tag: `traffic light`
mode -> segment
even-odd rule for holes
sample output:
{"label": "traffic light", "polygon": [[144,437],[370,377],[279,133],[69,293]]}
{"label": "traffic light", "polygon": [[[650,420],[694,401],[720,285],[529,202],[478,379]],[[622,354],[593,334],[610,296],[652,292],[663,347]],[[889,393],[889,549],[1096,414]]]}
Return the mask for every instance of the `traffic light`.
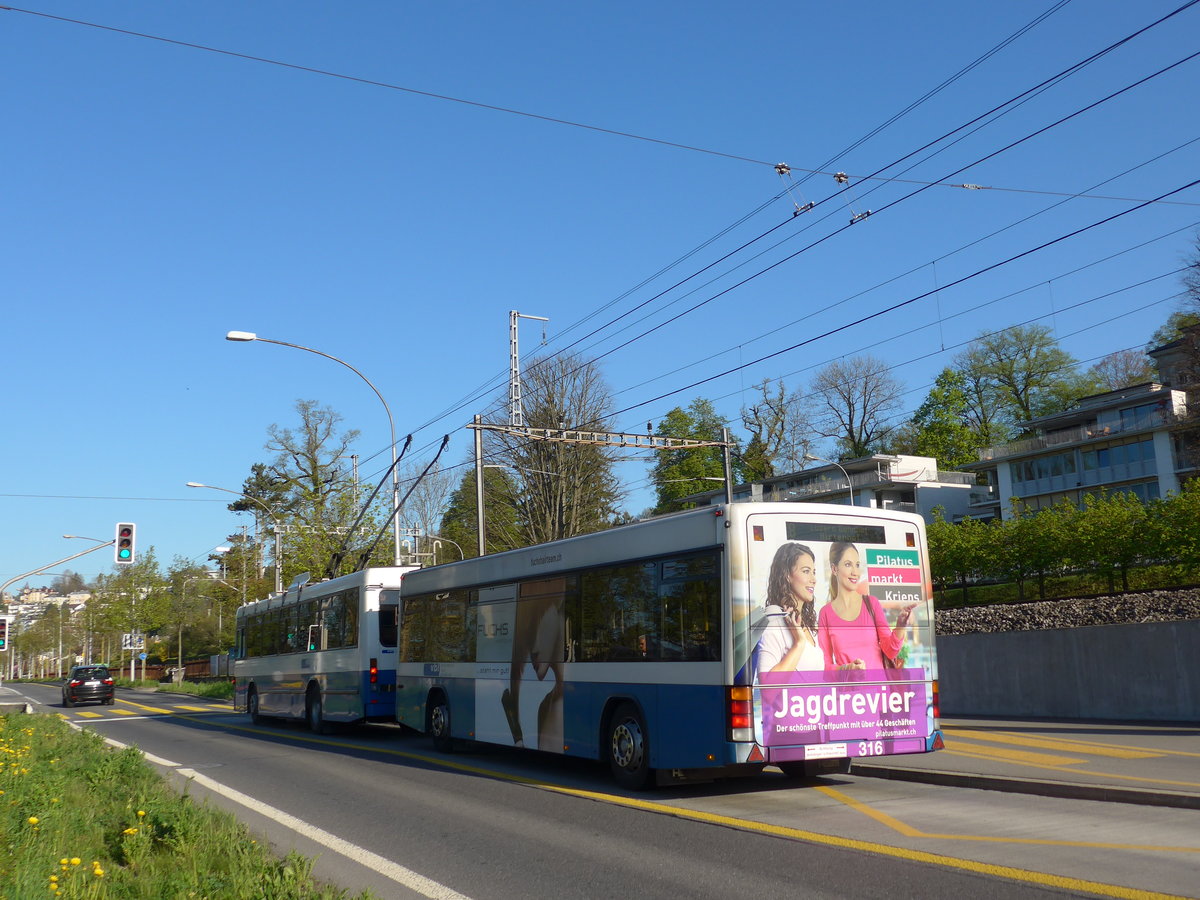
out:
{"label": "traffic light", "polygon": [[135,536],[136,528],[134,523],[120,523],[116,525],[114,548],[114,560],[116,564],[123,565],[135,563]]}
{"label": "traffic light", "polygon": [[0,651],[7,651],[7,632],[9,619],[6,617],[0,617]]}

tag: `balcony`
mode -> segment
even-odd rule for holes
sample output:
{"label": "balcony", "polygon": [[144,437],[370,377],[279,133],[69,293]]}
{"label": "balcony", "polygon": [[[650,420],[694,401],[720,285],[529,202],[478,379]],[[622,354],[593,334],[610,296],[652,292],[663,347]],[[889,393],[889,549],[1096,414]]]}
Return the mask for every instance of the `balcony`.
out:
{"label": "balcony", "polygon": [[1011,457],[1031,455],[1039,451],[1092,441],[1106,440],[1116,435],[1140,432],[1165,427],[1176,422],[1178,418],[1172,414],[1155,412],[1128,420],[1076,426],[1006,444],[980,449],[979,454],[980,462],[993,461]]}

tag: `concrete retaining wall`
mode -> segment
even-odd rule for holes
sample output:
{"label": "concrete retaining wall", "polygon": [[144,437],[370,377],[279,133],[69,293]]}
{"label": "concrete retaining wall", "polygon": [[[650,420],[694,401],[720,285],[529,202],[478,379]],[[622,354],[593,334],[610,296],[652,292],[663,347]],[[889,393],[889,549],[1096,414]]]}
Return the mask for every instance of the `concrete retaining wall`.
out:
{"label": "concrete retaining wall", "polygon": [[1200,721],[1200,620],[1125,625],[1106,625],[1053,630],[938,636],[940,712],[945,716],[997,716],[1195,722]]}

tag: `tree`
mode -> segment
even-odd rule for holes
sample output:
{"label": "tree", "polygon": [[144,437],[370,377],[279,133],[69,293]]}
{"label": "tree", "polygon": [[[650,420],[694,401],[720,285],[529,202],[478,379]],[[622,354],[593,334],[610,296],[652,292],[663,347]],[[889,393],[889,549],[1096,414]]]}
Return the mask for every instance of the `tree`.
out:
{"label": "tree", "polygon": [[[616,512],[622,492],[614,471],[614,449],[606,445],[534,439],[497,432],[488,432],[486,456],[506,464],[517,486],[515,498],[525,546],[604,529]],[[612,396],[595,362],[576,354],[560,354],[533,359],[522,372],[525,424],[532,429],[576,429],[600,433],[611,429]]]}
{"label": "tree", "polygon": [[[486,553],[495,553],[523,546],[522,530],[519,525],[516,498],[517,486],[506,470],[490,466],[484,469],[484,497]],[[439,535],[458,544],[466,558],[478,556],[476,488],[476,474],[473,467],[464,472],[457,488],[452,492],[438,529]],[[447,554],[435,561],[444,562],[456,558]]]}
{"label": "tree", "polygon": [[899,429],[889,444],[891,451],[935,458],[943,468],[953,469],[978,459],[978,448],[985,445],[969,424],[969,401],[966,390],[966,380],[960,372],[946,367],[935,379],[935,384],[909,421]]}
{"label": "tree", "polygon": [[928,526],[927,531],[932,577],[939,590],[945,590],[955,583],[961,586],[963,606],[967,603],[969,585],[972,579],[979,577],[983,550],[990,535],[987,526],[970,517],[966,517],[958,524],[949,523],[944,518],[943,511],[940,507],[934,510],[934,521]]}
{"label": "tree", "polygon": [[356,534],[348,534],[360,511],[351,472],[345,462],[359,433],[354,429],[340,431],[342,415],[313,401],[299,400],[295,408],[302,420],[297,430],[270,425],[265,449],[276,454],[265,473],[280,490],[280,506],[288,518],[283,555],[284,582],[300,572],[324,573],[337,550],[347,543],[349,551],[342,559],[338,575],[357,569],[360,553],[368,553],[366,564],[387,564],[394,558],[390,530],[384,526],[391,507],[380,498],[364,518]]}
{"label": "tree", "polygon": [[1002,331],[981,333],[955,360],[955,368],[963,375],[967,386],[966,391],[980,425],[999,425],[1014,429],[1035,418],[1067,408],[1080,397],[1099,391],[1101,387],[1093,376],[1075,373],[1076,360],[1060,348],[1049,327],[1036,325],[1016,326]]}
{"label": "tree", "polygon": [[902,383],[892,375],[890,367],[880,359],[864,355],[845,360],[834,361],[818,371],[812,382],[810,399],[813,407],[813,425],[820,436],[835,440],[842,458],[855,458],[869,455],[883,446],[895,427],[889,421],[901,408]]}
{"label": "tree", "polygon": [[[436,464],[422,477],[426,464],[414,463],[404,467],[400,479],[401,497],[406,497],[400,514],[402,522],[422,536],[436,536],[440,534],[439,527],[454,490],[454,476],[451,471]],[[422,553],[432,552],[432,548],[423,537],[418,540]],[[440,561],[459,558],[456,552]]]}
{"label": "tree", "polygon": [[1078,565],[1105,575],[1110,593],[1115,591],[1115,577],[1119,572],[1123,591],[1128,591],[1128,572],[1148,548],[1147,541],[1149,534],[1147,507],[1133,494],[1125,491],[1085,495],[1084,508],[1073,521],[1071,548]]}
{"label": "tree", "polygon": [[[658,501],[652,512],[659,514],[679,509],[682,497],[717,489],[724,480],[724,455],[721,447],[701,447],[658,450],[652,474]],[[697,397],[686,409],[678,407],[671,410],[658,422],[655,435],[693,440],[720,441],[725,423],[717,414],[711,401]]]}
{"label": "tree", "polygon": [[781,380],[773,385],[771,380],[765,379],[756,388],[760,394],[758,399],[741,410],[742,424],[751,436],[740,456],[743,467],[742,480],[759,480],[770,477],[782,471],[797,471],[805,466],[804,456],[815,451],[816,433],[803,397],[797,392],[788,395]]}
{"label": "tree", "polygon": [[1133,385],[1149,382],[1155,378],[1155,367],[1153,361],[1141,351],[1127,349],[1114,352],[1104,357],[1089,369],[1088,373],[1102,390],[1113,391]]}

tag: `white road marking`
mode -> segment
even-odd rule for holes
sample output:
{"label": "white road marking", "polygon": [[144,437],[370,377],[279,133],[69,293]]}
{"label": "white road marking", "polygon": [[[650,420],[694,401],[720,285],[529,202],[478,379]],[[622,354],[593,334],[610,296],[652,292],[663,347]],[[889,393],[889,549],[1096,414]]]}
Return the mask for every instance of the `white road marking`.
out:
{"label": "white road marking", "polygon": [[[467,896],[394,862],[356,845],[227,786],[180,764],[140,751],[146,760],[162,767],[169,768],[207,788],[300,834],[353,861],[385,876],[404,887],[432,900],[471,900]],[[119,749],[124,749],[130,745],[104,737],[106,743]]]}
{"label": "white road marking", "polygon": [[385,876],[397,883],[432,900],[470,900],[465,895],[378,855],[224,785],[189,768],[177,768],[179,773],[209,789],[252,810],[268,817],[340,854]]}

